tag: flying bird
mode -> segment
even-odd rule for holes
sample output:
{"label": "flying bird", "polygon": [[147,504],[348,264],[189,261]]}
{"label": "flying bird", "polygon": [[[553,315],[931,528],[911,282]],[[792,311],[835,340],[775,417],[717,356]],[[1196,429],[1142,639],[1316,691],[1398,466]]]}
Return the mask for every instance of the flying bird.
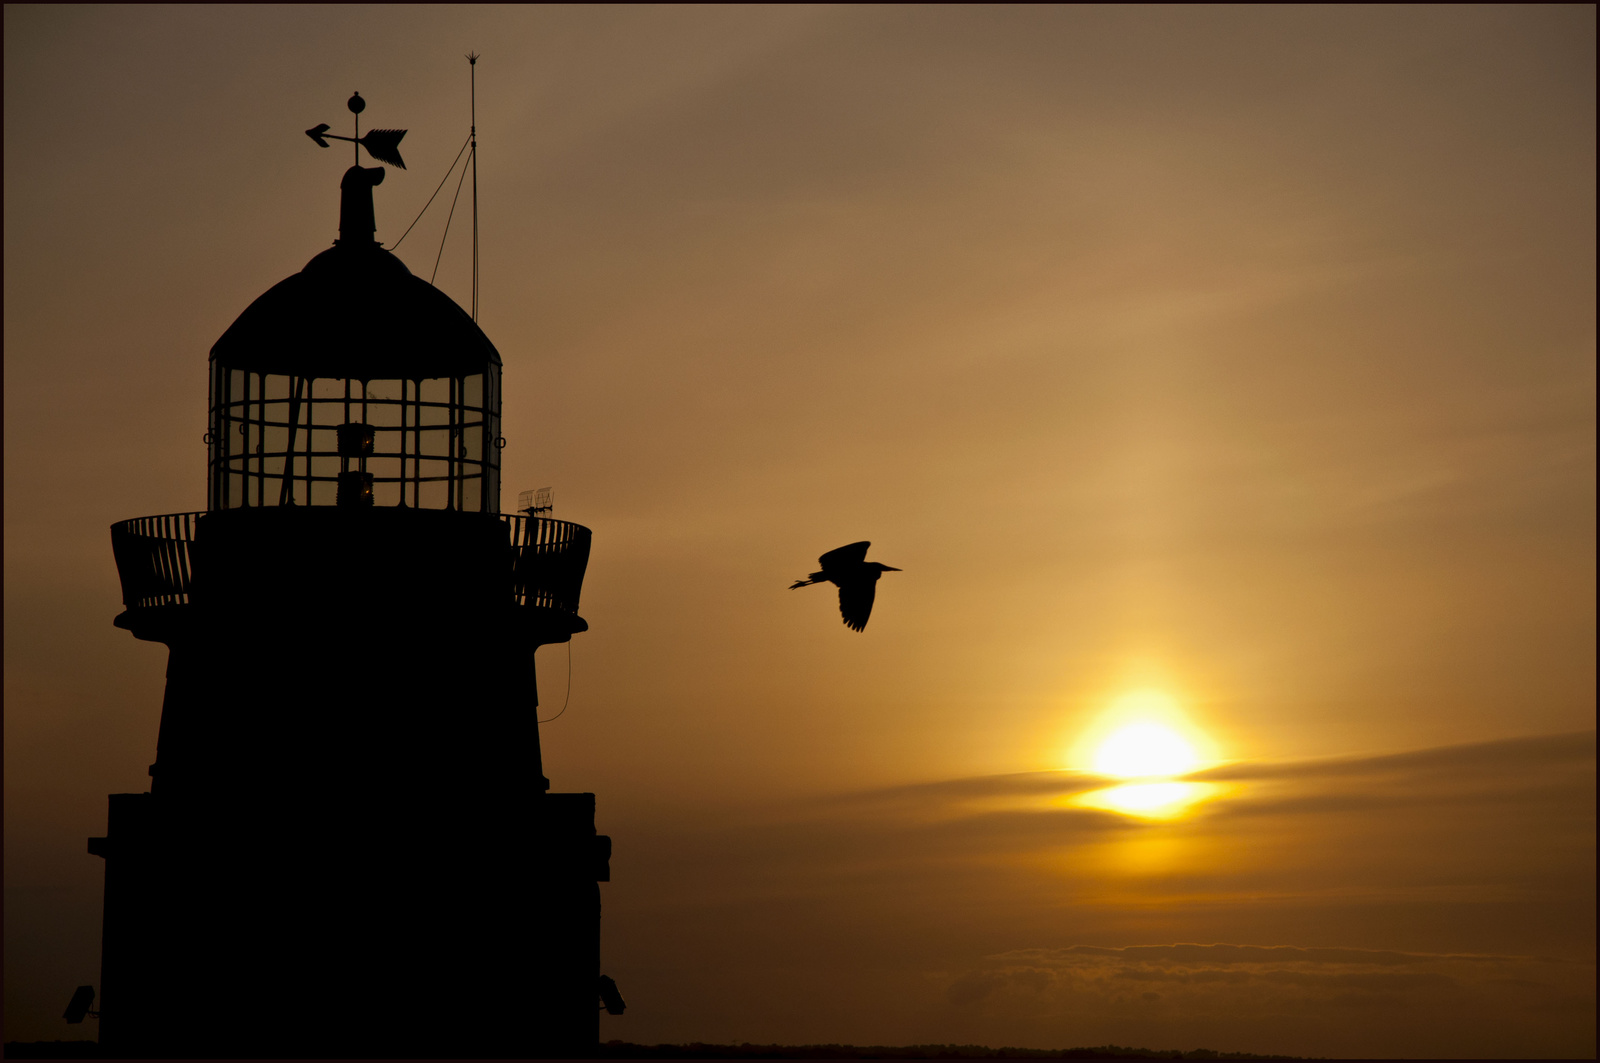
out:
{"label": "flying bird", "polygon": [[864,559],[871,542],[861,541],[827,552],[818,559],[821,570],[791,585],[792,589],[823,582],[831,582],[839,588],[839,605],[844,624],[856,631],[862,631],[867,624],[875,599],[875,585],[884,571],[903,571],[877,562],[868,562]]}

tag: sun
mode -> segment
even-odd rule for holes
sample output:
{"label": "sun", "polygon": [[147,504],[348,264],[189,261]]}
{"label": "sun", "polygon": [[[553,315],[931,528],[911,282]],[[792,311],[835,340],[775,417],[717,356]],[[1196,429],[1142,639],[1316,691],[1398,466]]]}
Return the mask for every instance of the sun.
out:
{"label": "sun", "polygon": [[1192,745],[1179,732],[1164,724],[1152,721],[1141,721],[1122,725],[1101,742],[1094,754],[1093,767],[1097,773],[1125,778],[1168,777],[1185,774],[1198,768],[1199,759]]}
{"label": "sun", "polygon": [[1160,688],[1134,688],[1112,698],[1095,720],[1076,735],[1066,761],[1072,768],[1122,778],[1172,777],[1189,773],[1216,760],[1216,743],[1199,727],[1175,697]]}
{"label": "sun", "polygon": [[1141,820],[1177,820],[1191,814],[1201,804],[1228,791],[1224,784],[1186,780],[1185,776],[1217,761],[1218,745],[1193,722],[1173,695],[1155,687],[1125,692],[1109,704],[1096,722],[1078,735],[1070,761],[1077,769],[1123,781],[1069,796],[1064,804],[1115,812]]}
{"label": "sun", "polygon": [[1186,815],[1195,805],[1221,793],[1219,785],[1179,780],[1202,767],[1215,752],[1214,742],[1193,724],[1174,698],[1160,690],[1148,689],[1127,692],[1111,703],[1096,725],[1079,738],[1075,760],[1096,774],[1130,781],[1072,796],[1069,804],[1113,811],[1129,816],[1152,820],[1175,819]]}

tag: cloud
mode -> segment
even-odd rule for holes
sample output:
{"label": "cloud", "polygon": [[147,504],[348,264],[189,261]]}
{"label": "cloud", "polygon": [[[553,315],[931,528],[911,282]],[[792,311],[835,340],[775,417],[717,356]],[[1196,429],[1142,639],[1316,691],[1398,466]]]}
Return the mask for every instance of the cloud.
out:
{"label": "cloud", "polygon": [[1591,730],[1565,734],[1543,735],[1374,756],[1238,762],[1194,773],[1190,779],[1222,781],[1266,779],[1347,777],[1393,774],[1453,774],[1486,770],[1497,774],[1537,767],[1593,765],[1596,753],[1596,732]]}
{"label": "cloud", "polygon": [[[1584,817],[1595,780],[1596,732],[1583,731],[1372,756],[1237,762],[1186,775],[1189,781],[1219,784],[1212,798],[1193,807],[1195,822],[1242,816],[1364,815],[1427,805],[1460,811],[1490,804],[1497,818],[1518,813],[1540,817],[1539,828]],[[976,834],[996,844],[1061,843],[1065,833],[1086,834],[1149,826],[1110,811],[1070,805],[1071,797],[1122,782],[1088,773],[1052,770],[944,780],[849,794],[827,804],[828,813],[902,822],[901,828],[955,840]]]}
{"label": "cloud", "polygon": [[888,804],[900,802],[922,804],[930,802],[1024,794],[1065,794],[1098,788],[1106,784],[1104,777],[1086,773],[1066,771],[1012,773],[934,781],[859,792],[838,799],[843,802]]}
{"label": "cloud", "polygon": [[[1015,1029],[1082,1028],[1085,1015],[1096,1017],[1089,1027],[1111,1034],[1119,1023],[1145,1022],[1172,1031],[1205,1029],[1223,1020],[1292,1038],[1291,1031],[1322,1027],[1323,1036],[1334,1035],[1333,1049],[1359,1055],[1378,1051],[1381,1037],[1395,1053],[1397,1035],[1434,1048],[1416,1054],[1580,1054],[1594,1042],[1581,1021],[1592,1011],[1595,976],[1593,963],[1510,955],[1407,952],[1346,948],[1179,943],[1118,948],[1091,946],[1021,949],[994,955],[948,982],[947,1005]],[[1352,1026],[1342,1033],[1329,1029],[1353,1012]]]}
{"label": "cloud", "polygon": [[1163,963],[1212,966],[1218,965],[1307,963],[1328,965],[1351,964],[1387,966],[1419,964],[1441,960],[1489,962],[1505,958],[1488,955],[1411,953],[1387,950],[1220,944],[1184,944],[1117,947],[1078,946],[1046,951],[1056,957],[1081,956],[1120,960],[1140,964]]}
{"label": "cloud", "polygon": [[[1554,771],[1564,773],[1592,771],[1596,756],[1596,731],[1590,731],[1535,736],[1379,755],[1233,762],[1185,775],[1190,781],[1233,782],[1334,780],[1360,778],[1403,777],[1410,784],[1429,782],[1449,784],[1474,779],[1489,787]],[[948,812],[970,802],[1006,797],[1065,796],[1101,788],[1121,781],[1090,773],[1070,771],[1038,771],[938,780],[853,793],[834,799],[840,806],[917,809],[925,813]]]}

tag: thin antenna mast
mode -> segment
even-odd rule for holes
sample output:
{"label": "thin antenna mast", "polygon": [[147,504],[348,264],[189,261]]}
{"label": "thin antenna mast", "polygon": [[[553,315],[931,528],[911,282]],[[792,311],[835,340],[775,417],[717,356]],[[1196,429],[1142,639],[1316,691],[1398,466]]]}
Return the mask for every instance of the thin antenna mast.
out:
{"label": "thin antenna mast", "polygon": [[478,188],[476,154],[475,87],[475,68],[479,54],[470,52],[467,56],[471,74],[471,127],[470,132],[471,152],[470,157],[473,179],[472,206],[472,290],[471,297],[472,311],[471,316],[475,323],[478,319],[479,309],[479,245],[478,222]]}

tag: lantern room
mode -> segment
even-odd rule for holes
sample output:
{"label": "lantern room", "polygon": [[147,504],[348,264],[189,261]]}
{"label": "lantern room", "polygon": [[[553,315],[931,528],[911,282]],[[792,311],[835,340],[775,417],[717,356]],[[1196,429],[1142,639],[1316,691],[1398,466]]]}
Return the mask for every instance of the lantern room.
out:
{"label": "lantern room", "polygon": [[355,166],[342,182],[340,237],[334,245],[251,303],[211,349],[208,507],[211,511],[264,506],[369,506],[498,513],[502,359],[474,320],[444,293],[417,276],[373,239],[372,187],[382,181],[383,169]]}

